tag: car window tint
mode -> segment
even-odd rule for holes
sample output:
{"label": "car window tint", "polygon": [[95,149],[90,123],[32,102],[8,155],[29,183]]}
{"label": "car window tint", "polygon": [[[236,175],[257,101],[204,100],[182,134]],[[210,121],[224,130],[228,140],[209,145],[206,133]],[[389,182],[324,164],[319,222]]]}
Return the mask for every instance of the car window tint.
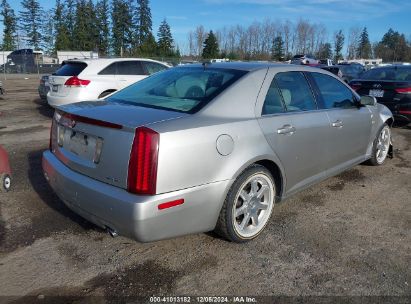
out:
{"label": "car window tint", "polygon": [[363,79],[370,80],[389,80],[406,81],[411,80],[411,68],[403,68],[388,67],[384,68],[378,68],[372,69],[364,73],[361,78]]}
{"label": "car window tint", "polygon": [[323,74],[319,73],[311,73],[311,77],[312,76],[320,92],[323,102],[323,108],[327,109],[336,108],[348,108],[356,106],[353,100],[353,93],[342,83],[338,80],[328,75]]}
{"label": "car window tint", "polygon": [[304,111],[313,110],[317,108],[311,89],[304,75],[300,72],[282,72],[276,74],[275,79],[284,101],[285,106],[287,111]]}
{"label": "car window tint", "polygon": [[63,65],[52,75],[61,76],[78,76],[87,66],[87,64],[82,62],[69,62],[67,63],[63,63]]}
{"label": "car window tint", "polygon": [[143,66],[144,65],[146,70],[149,75],[151,75],[160,71],[167,69],[167,67],[163,65],[153,62],[149,62],[145,61],[147,62],[143,62]]}
{"label": "car window tint", "polygon": [[140,61],[120,61],[122,62],[117,62],[117,74],[120,75],[145,75],[145,73],[143,69]]}
{"label": "car window tint", "polygon": [[147,107],[178,111],[188,113],[194,113],[203,107],[241,77],[247,73],[247,71],[224,69],[180,67],[167,70],[153,75],[135,83],[128,87],[115,93],[106,99],[108,102],[124,103],[143,107]]}
{"label": "car window tint", "polygon": [[262,115],[267,115],[271,114],[282,113],[285,111],[281,95],[279,91],[279,89],[276,83],[275,78],[271,83],[266,96],[265,99],[262,111]]}
{"label": "car window tint", "polygon": [[113,63],[111,64],[98,73],[100,75],[116,75],[116,63]]}

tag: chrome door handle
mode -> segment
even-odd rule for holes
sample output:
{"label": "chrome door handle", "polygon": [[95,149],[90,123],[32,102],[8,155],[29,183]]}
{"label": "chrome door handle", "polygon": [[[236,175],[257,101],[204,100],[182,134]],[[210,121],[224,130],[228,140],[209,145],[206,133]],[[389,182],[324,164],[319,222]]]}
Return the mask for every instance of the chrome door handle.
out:
{"label": "chrome door handle", "polygon": [[287,135],[291,135],[295,133],[296,129],[296,128],[291,125],[285,125],[281,128],[277,129],[277,133],[280,134]]}
{"label": "chrome door handle", "polygon": [[336,120],[338,121],[332,122],[331,126],[332,124],[332,127],[340,128],[343,127],[343,122],[340,120]]}

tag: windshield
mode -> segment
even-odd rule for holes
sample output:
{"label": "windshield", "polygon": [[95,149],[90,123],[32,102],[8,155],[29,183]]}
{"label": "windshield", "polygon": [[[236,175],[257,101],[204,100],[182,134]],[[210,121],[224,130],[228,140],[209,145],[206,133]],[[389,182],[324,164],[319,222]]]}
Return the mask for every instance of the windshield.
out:
{"label": "windshield", "polygon": [[384,80],[405,81],[411,81],[411,68],[399,68],[392,67],[388,68],[378,68],[372,69],[364,73],[362,76],[363,79],[372,80]]}
{"label": "windshield", "polygon": [[248,72],[239,70],[206,68],[200,67],[182,67],[170,69],[166,71],[157,73],[130,86],[110,96],[106,100],[110,102],[125,103],[134,105],[182,112],[187,113],[195,113],[209,102],[229,86]]}

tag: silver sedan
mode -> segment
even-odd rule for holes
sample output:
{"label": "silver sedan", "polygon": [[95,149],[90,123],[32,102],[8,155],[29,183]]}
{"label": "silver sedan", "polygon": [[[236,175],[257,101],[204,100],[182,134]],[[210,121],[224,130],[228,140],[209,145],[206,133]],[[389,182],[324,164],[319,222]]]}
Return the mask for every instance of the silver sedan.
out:
{"label": "silver sedan", "polygon": [[327,71],[303,66],[257,63],[214,63],[178,67],[153,75],[118,92],[103,100],[77,103],[60,107],[55,113],[51,130],[50,149],[43,154],[43,171],[50,185],[67,206],[85,218],[115,235],[120,234],[143,242],[214,230],[231,241],[243,242],[257,237],[268,223],[276,203],[312,185],[365,161],[373,165],[382,165],[392,150],[390,126],[393,122],[392,113],[372,97],[357,95],[351,88]]}

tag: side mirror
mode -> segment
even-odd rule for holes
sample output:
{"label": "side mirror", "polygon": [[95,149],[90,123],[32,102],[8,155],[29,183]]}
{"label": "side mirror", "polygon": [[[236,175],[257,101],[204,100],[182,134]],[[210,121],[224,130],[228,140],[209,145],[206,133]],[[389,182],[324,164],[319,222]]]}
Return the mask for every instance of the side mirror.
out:
{"label": "side mirror", "polygon": [[360,105],[365,106],[375,106],[377,103],[377,101],[375,97],[366,95],[365,96],[361,96],[360,103]]}

